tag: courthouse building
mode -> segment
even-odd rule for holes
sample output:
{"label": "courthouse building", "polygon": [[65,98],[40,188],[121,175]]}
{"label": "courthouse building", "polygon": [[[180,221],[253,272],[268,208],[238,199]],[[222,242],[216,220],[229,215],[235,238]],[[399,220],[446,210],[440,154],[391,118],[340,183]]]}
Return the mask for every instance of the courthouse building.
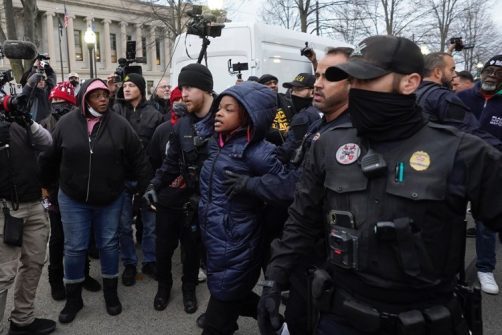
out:
{"label": "courthouse building", "polygon": [[[37,0],[39,12],[38,20],[39,52],[50,54],[50,63],[56,72],[59,82],[61,78],[61,57],[65,80],[70,72],[77,72],[82,80],[90,77],[90,53],[84,39],[86,29],[91,29],[96,33],[95,55],[95,76],[104,79],[116,70],[119,58],[126,58],[126,41],[136,41],[136,57],[146,57],[146,64],[132,64],[142,66],[143,75],[146,79],[149,87],[157,83],[161,77],[169,79],[169,63],[173,37],[168,36],[163,22],[156,19],[151,1],[125,0],[109,0],[105,1],[93,0],[80,1],[76,0]],[[14,0],[18,39],[22,39],[23,33],[22,15],[21,10],[22,6],[20,0]],[[155,12],[169,14],[168,7],[156,6]],[[64,19],[66,6],[67,20]],[[62,54],[60,58],[60,45]]]}

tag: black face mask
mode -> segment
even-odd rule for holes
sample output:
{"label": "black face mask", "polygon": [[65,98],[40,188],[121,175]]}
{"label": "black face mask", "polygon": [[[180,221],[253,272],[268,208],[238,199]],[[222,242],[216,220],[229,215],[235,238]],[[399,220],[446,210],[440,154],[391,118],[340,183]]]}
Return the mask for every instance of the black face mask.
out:
{"label": "black face mask", "polygon": [[75,87],[78,86],[79,82],[78,80],[73,80],[69,82]]}
{"label": "black face mask", "polygon": [[405,95],[394,93],[375,92],[351,88],[349,92],[349,110],[353,126],[357,129],[359,136],[376,141],[387,141],[403,139],[410,137],[425,125],[426,121],[416,104],[416,96],[413,94],[409,95]]}
{"label": "black face mask", "polygon": [[52,106],[52,114],[56,119],[57,120],[62,116],[67,113],[72,109],[73,105],[67,102],[61,102],[57,103],[54,103],[50,106]]}
{"label": "black face mask", "polygon": [[311,97],[300,97],[293,95],[291,95],[292,102],[294,107],[295,107],[296,112],[298,112],[303,109],[312,105],[312,102],[313,98]]}

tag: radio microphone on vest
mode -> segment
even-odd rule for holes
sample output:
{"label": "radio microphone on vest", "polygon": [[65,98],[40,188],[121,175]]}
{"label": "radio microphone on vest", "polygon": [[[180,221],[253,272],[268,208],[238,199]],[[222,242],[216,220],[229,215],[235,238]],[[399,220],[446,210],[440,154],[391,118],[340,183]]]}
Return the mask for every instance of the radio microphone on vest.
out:
{"label": "radio microphone on vest", "polygon": [[31,60],[36,58],[38,54],[36,46],[32,42],[15,40],[6,40],[3,44],[3,51],[6,58],[13,59],[29,59]]}

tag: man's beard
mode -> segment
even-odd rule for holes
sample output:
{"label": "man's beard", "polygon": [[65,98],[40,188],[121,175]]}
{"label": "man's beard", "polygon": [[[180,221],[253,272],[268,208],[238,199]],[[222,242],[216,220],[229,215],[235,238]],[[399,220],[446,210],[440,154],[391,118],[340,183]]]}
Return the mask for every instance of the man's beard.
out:
{"label": "man's beard", "polygon": [[495,83],[486,82],[482,82],[481,87],[481,88],[483,91],[492,92],[496,90],[497,88],[497,84]]}

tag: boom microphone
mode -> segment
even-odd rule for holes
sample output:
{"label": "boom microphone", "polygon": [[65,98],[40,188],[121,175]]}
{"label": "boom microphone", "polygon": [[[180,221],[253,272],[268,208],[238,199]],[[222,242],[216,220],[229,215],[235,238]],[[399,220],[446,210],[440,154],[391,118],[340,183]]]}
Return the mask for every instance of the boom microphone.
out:
{"label": "boom microphone", "polygon": [[3,45],[3,51],[6,58],[13,59],[29,59],[31,60],[36,58],[38,54],[36,46],[32,42],[15,40],[6,40]]}

